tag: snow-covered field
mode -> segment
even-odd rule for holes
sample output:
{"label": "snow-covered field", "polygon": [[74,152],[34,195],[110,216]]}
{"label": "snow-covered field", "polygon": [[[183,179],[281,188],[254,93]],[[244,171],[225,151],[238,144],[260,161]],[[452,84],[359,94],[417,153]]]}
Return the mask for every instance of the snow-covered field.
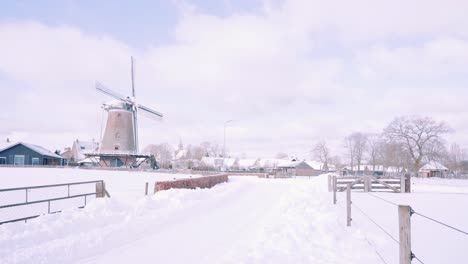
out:
{"label": "snow-covered field", "polygon": [[[25,224],[19,223],[0,225],[0,263],[118,263],[141,262],[184,263],[398,263],[398,246],[392,240],[353,206],[353,226],[347,229],[345,221],[344,193],[338,193],[338,205],[332,205],[332,194],[327,192],[326,175],[310,179],[263,179],[247,177],[230,177],[230,181],[210,189],[164,191],[149,197],[143,197],[144,183],[166,178],[191,177],[187,175],[136,174],[125,172],[74,170],[64,174],[64,169],[12,169],[0,168],[0,188],[25,185],[26,179],[38,179],[33,185],[73,181],[105,179],[112,198],[92,200],[85,209],[70,209],[58,214],[42,216]],[[464,230],[468,230],[468,182],[457,180],[432,180],[413,180],[413,194],[371,193],[398,204],[410,204],[416,211],[436,218]],[[413,251],[425,263],[465,263],[465,252],[468,248],[468,237],[413,215],[412,220],[413,231],[412,235]],[[398,239],[397,207],[365,193],[352,192],[353,204],[359,207],[393,236]]]}

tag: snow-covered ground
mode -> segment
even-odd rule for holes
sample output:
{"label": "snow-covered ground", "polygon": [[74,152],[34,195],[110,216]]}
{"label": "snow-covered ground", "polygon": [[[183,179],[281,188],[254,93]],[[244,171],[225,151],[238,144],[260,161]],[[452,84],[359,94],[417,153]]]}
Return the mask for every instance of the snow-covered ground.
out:
{"label": "snow-covered ground", "polygon": [[149,182],[152,187],[156,181],[161,181],[194,177],[198,177],[197,175],[161,173],[138,171],[122,171],[100,170],[93,170],[74,168],[6,168],[0,168],[0,189],[29,186],[56,184],[85,181],[104,180],[107,188],[112,196],[115,196],[128,199],[132,199],[139,198],[144,192],[145,183]]}
{"label": "snow-covered ground", "polygon": [[[186,175],[162,175],[153,173],[148,176],[110,172],[77,170],[74,180],[105,179],[113,198],[93,200],[85,209],[70,209],[58,214],[42,216],[25,224],[21,223],[0,225],[0,263],[118,263],[141,262],[184,263],[398,263],[398,246],[392,240],[353,206],[353,227],[347,228],[345,222],[344,193],[338,193],[338,205],[332,205],[332,194],[327,192],[326,175],[310,179],[305,178],[275,180],[246,177],[231,177],[229,182],[208,189],[163,191],[149,197],[143,197],[144,182],[157,180],[161,177],[191,177]],[[413,194],[376,193],[372,194],[398,204],[410,204],[416,211],[436,218],[464,230],[468,230],[468,182],[453,180],[431,180],[413,180]],[[414,253],[426,263],[464,263],[468,237],[413,215],[412,220],[413,229],[412,240]],[[397,207],[365,193],[352,192],[353,204],[362,209],[394,237],[398,238]],[[70,181],[59,169],[44,173],[43,169],[31,169],[23,179],[21,171],[6,171],[2,168],[0,172],[0,188],[21,185],[25,185],[22,180],[40,173],[44,179],[37,184],[44,184]],[[11,179],[6,175],[15,175],[16,179]]]}

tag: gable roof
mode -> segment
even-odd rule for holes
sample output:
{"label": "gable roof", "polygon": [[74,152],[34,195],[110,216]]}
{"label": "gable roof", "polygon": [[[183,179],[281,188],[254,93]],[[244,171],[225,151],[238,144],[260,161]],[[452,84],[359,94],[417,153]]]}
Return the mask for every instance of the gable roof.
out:
{"label": "gable roof", "polygon": [[40,146],[28,143],[19,142],[10,145],[2,149],[0,149],[0,151],[3,151],[14,147],[18,145],[22,145],[36,152],[41,155],[51,157],[62,159],[63,159],[63,157]]}
{"label": "gable roof", "polygon": [[293,161],[285,160],[283,161],[278,163],[277,166],[279,168],[294,168],[298,165],[304,161]]}
{"label": "gable roof", "polygon": [[432,161],[426,164],[422,167],[421,167],[420,171],[425,170],[447,170],[449,169],[440,163],[435,161]]}
{"label": "gable roof", "polygon": [[74,143],[79,151],[83,153],[92,153],[97,151],[99,146],[99,144],[98,142],[90,141],[82,141],[76,140]]}

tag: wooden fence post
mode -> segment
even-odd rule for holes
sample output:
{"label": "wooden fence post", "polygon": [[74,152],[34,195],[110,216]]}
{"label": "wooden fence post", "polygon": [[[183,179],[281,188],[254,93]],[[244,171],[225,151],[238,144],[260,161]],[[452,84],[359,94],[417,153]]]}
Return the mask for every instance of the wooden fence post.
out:
{"label": "wooden fence post", "polygon": [[400,246],[399,253],[400,259],[399,264],[411,264],[411,218],[410,220],[411,215],[410,210],[411,212],[411,207],[406,205],[399,205],[398,209],[399,221],[399,242]]}
{"label": "wooden fence post", "polygon": [[411,191],[411,174],[405,174],[405,192],[410,193]]}
{"label": "wooden fence post", "polygon": [[405,184],[405,175],[403,175],[405,174],[401,175],[400,180],[400,193],[405,193],[405,188],[406,190],[405,186],[406,182]]}
{"label": "wooden fence post", "polygon": [[347,186],[347,190],[346,188],[347,194],[347,226],[351,226],[351,220],[352,222],[351,213],[351,183],[348,183]]}
{"label": "wooden fence post", "polygon": [[98,182],[96,182],[96,198],[101,198],[105,197],[105,183],[102,181]]}
{"label": "wooden fence post", "polygon": [[368,192],[372,192],[372,183],[373,181],[372,176],[367,176],[368,182]]}
{"label": "wooden fence post", "polygon": [[148,190],[149,184],[150,183],[146,182],[145,187],[145,194],[147,197],[148,194]]}
{"label": "wooden fence post", "polygon": [[336,197],[337,187],[337,181],[336,176],[333,176],[333,202],[335,205],[337,201]]}
{"label": "wooden fence post", "polygon": [[331,192],[332,190],[332,177],[329,173],[328,178],[328,192]]}
{"label": "wooden fence post", "polygon": [[363,179],[364,187],[364,192],[369,192],[369,186],[368,177],[364,176],[361,178]]}

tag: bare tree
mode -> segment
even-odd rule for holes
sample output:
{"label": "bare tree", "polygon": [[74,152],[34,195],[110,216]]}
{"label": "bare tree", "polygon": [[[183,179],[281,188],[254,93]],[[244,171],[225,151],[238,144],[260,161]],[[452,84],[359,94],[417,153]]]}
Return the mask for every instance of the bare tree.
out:
{"label": "bare tree", "polygon": [[204,143],[203,141],[200,145],[204,150],[209,157],[217,157],[221,155],[222,154],[222,150],[220,146],[216,143],[215,142],[211,143],[206,141]]}
{"label": "bare tree", "polygon": [[348,149],[350,155],[351,165],[352,169],[353,168],[354,162],[355,160],[357,165],[357,171],[359,172],[360,171],[360,167],[362,163],[363,157],[366,150],[367,140],[367,135],[360,132],[354,132],[345,138],[345,144]]}
{"label": "bare tree", "polygon": [[448,168],[456,174],[463,170],[463,161],[466,161],[467,157],[467,150],[461,147],[457,144],[456,143],[452,143],[448,154],[447,157],[447,162]]}
{"label": "bare tree", "polygon": [[353,170],[354,166],[355,156],[355,148],[354,143],[351,137],[350,136],[346,136],[344,142],[345,140],[345,148],[348,149],[348,155],[350,160],[350,164],[351,168],[349,169]]}
{"label": "bare tree", "polygon": [[174,150],[173,150],[172,146],[167,143],[163,143],[161,144],[151,144],[147,146],[144,148],[144,152],[150,153],[155,156],[159,163],[161,168],[170,168],[173,157]]}
{"label": "bare tree", "polygon": [[393,167],[398,172],[404,171],[403,169],[408,167],[407,161],[409,158],[402,145],[402,144],[389,141],[382,141],[378,159],[382,162],[385,168]]}
{"label": "bare tree", "polygon": [[367,137],[367,152],[369,156],[369,160],[372,165],[374,172],[376,169],[376,165],[378,161],[382,148],[382,136],[379,134],[369,134]]}
{"label": "bare tree", "polygon": [[336,170],[341,170],[343,167],[343,162],[342,164],[340,156],[331,156],[333,157],[329,157],[329,164],[334,165]]}
{"label": "bare tree", "polygon": [[323,170],[328,170],[329,159],[330,155],[330,151],[325,140],[323,140],[318,142],[313,146],[312,153],[315,159],[318,159],[322,164],[323,162]]}
{"label": "bare tree", "polygon": [[428,158],[428,155],[433,151],[435,146],[442,142],[442,136],[452,130],[443,122],[437,122],[429,117],[416,117],[397,117],[385,128],[384,133],[387,138],[391,141],[398,143],[402,145],[406,153],[408,153],[413,163],[413,169],[416,176],[421,166],[424,158]]}

